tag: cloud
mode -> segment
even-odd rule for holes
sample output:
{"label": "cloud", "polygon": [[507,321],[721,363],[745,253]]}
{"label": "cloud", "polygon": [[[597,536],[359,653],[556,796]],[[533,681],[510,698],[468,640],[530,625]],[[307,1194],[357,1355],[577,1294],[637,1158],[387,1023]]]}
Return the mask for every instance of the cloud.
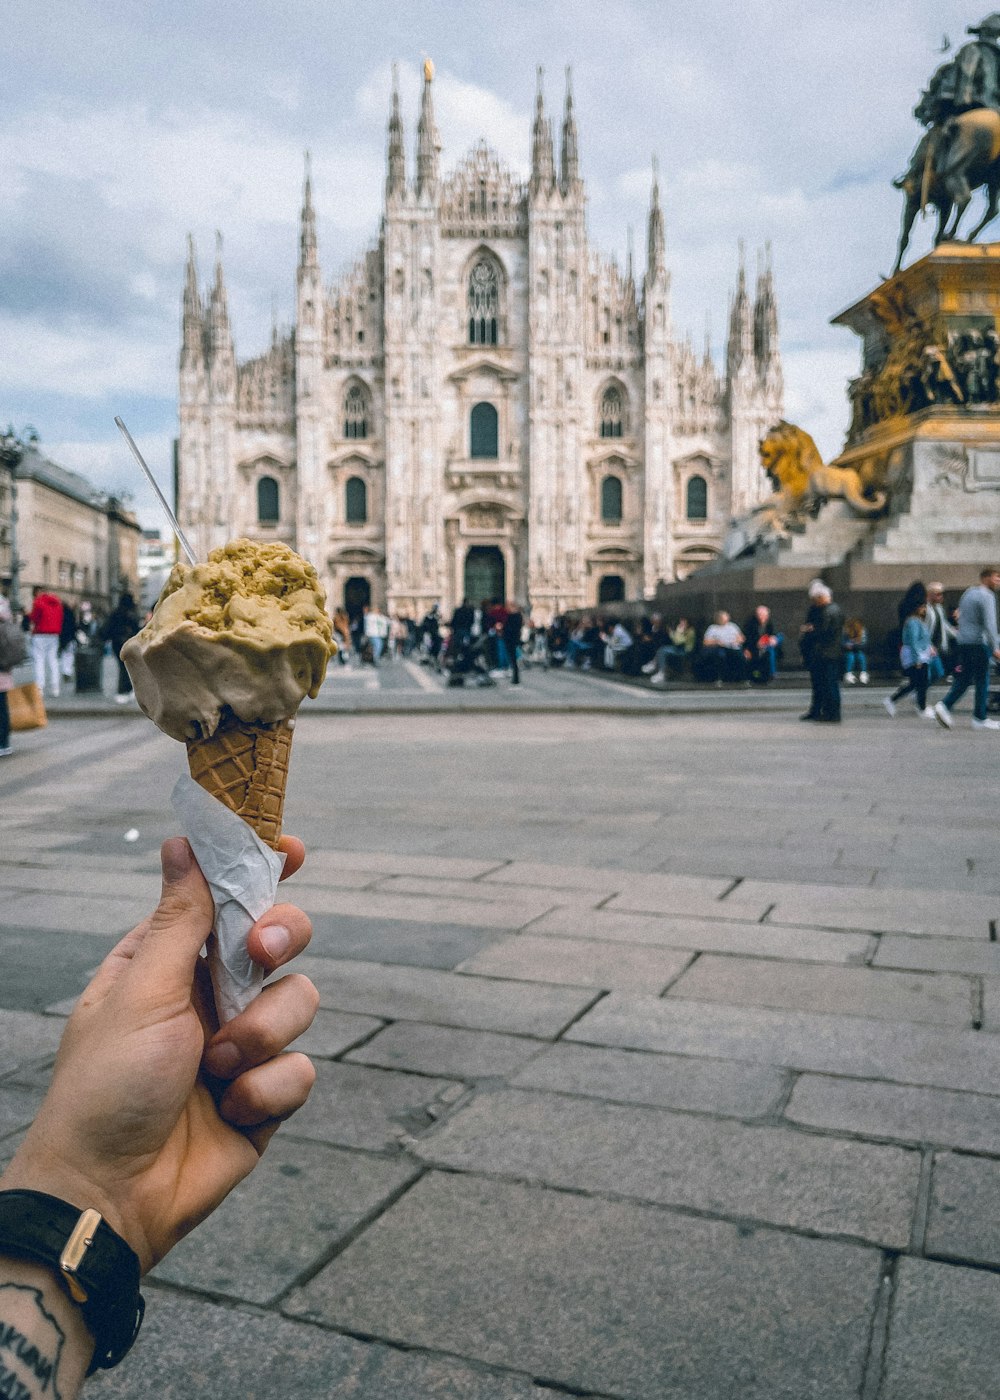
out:
{"label": "cloud", "polygon": [[[174,432],[180,300],[187,231],[196,235],[203,283],[212,275],[214,231],[221,228],[231,317],[240,358],[257,354],[267,341],[273,304],[285,322],[292,314],[304,149],[311,149],[322,267],[328,279],[378,238],[392,62],[397,59],[410,169],[414,160],[423,50],[435,58],[434,100],[445,174],[483,136],[521,178],[527,173],[537,63],[546,66],[545,98],[558,138],[564,88],[561,67],[571,61],[592,246],[622,259],[630,226],[642,266],[653,153],[659,157],[675,324],[700,336],[708,314],[719,346],[742,237],[752,273],[756,248],[772,242],[790,408],[830,451],[845,422],[844,379],[857,368],[853,338],[827,319],[874,285],[893,262],[900,201],[888,181],[904,167],[919,133],[911,108],[937,62],[943,29],[959,42],[970,19],[966,0],[913,0],[905,7],[836,0],[821,7],[781,0],[738,7],[732,0],[704,0],[697,8],[624,0],[612,8],[595,0],[507,0],[502,13],[485,0],[442,6],[403,0],[354,0],[350,11],[314,0],[286,7],[245,0],[237,25],[229,9],[206,0],[178,0],[160,11],[134,1],[54,0],[43,6],[18,1],[4,23],[10,71],[0,143],[5,195],[0,216],[0,417],[35,422],[47,444],[117,459],[111,415],[126,405],[138,431],[164,447]],[[931,230],[916,229],[912,255],[927,251]]]}

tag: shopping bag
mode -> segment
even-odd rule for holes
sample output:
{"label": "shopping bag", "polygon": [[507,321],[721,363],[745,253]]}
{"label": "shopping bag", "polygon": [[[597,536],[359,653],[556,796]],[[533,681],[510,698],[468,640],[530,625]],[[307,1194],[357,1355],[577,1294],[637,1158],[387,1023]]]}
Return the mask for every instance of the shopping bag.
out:
{"label": "shopping bag", "polygon": [[8,701],[11,730],[18,732],[47,726],[47,718],[43,698],[38,685],[32,682],[11,689],[8,693]]}

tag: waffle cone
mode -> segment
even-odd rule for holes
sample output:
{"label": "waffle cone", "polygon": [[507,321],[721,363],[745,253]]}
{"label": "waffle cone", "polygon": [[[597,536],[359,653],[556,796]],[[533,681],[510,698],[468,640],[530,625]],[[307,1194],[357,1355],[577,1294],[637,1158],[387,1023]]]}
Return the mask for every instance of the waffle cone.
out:
{"label": "waffle cone", "polygon": [[211,738],[187,741],[190,774],[204,790],[227,806],[250,825],[265,843],[276,850],[281,833],[283,808],[294,720],[285,720],[273,725],[244,723],[234,717],[225,721]]}

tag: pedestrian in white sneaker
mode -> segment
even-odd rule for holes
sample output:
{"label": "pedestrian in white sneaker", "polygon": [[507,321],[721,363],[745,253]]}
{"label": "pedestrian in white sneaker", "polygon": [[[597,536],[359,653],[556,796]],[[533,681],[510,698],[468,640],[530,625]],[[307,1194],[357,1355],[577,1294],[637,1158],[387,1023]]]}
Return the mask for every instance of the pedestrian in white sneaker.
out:
{"label": "pedestrian in white sneaker", "polygon": [[895,715],[897,702],[906,695],[914,693],[917,712],[923,716],[933,717],[934,712],[927,707],[927,695],[930,663],[935,653],[926,624],[926,602],[915,602],[912,610],[904,621],[900,651],[900,662],[908,680],[882,702],[890,716]]}
{"label": "pedestrian in white sneaker", "polygon": [[990,660],[1000,660],[1000,633],[998,629],[996,593],[1000,586],[1000,566],[988,566],[981,571],[979,585],[968,588],[960,599],[956,641],[957,655],[954,681],[947,695],[934,706],[935,717],[942,726],[949,729],[954,726],[952,712],[956,703],[970,686],[974,687],[974,715],[971,726],[976,729],[1000,730],[1000,722],[987,717]]}

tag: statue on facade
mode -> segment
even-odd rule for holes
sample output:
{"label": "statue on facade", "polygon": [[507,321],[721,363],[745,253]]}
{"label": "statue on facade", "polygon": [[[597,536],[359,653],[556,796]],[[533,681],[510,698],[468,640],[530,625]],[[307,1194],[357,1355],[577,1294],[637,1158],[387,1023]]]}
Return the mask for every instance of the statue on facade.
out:
{"label": "statue on facade", "polygon": [[957,229],[976,188],[986,188],[987,210],[968,238],[971,243],[1000,210],[1000,13],[994,13],[968,31],[976,37],[961,47],[955,57],[937,68],[913,113],[929,129],[916,148],[907,171],[892,183],[905,194],[903,218],[894,274],[899,271],[916,213],[931,205],[939,213],[934,245],[956,238]]}

